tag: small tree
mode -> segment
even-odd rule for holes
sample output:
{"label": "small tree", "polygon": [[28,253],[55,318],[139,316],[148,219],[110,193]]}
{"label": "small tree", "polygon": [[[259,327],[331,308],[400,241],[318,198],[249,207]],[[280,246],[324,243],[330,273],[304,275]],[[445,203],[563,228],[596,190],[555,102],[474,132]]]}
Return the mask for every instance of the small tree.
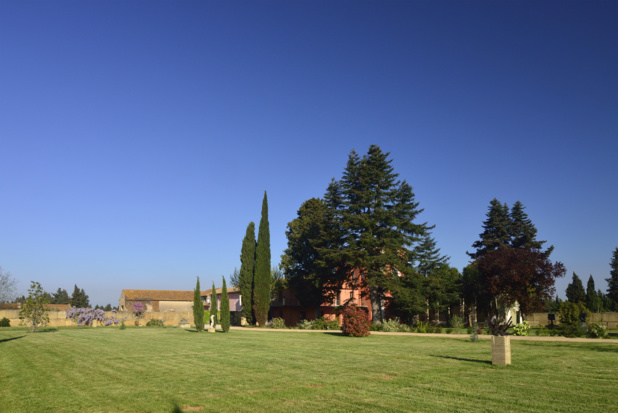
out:
{"label": "small tree", "polygon": [[145,311],[144,305],[140,302],[135,302],[132,307],[132,311],[135,316],[138,320],[138,324],[139,324],[139,320],[143,317],[143,314]]}
{"label": "small tree", "polygon": [[193,307],[194,321],[197,331],[199,332],[203,331],[204,327],[204,307],[201,298],[200,285],[199,278],[198,276],[194,293],[194,303]]}
{"label": "small tree", "polygon": [[565,293],[566,291],[567,300],[575,304],[582,303],[582,304],[586,302],[586,293],[584,289],[583,284],[581,280],[574,271],[572,281],[567,287]]}
{"label": "small tree", "polygon": [[214,282],[213,283],[211,295],[211,302],[210,313],[211,317],[214,316],[214,321],[212,326],[210,327],[214,328],[217,324],[218,321],[217,294]]}
{"label": "small tree", "polygon": [[46,305],[49,301],[45,292],[39,283],[31,280],[31,285],[28,296],[22,304],[20,313],[19,314],[19,318],[28,325],[32,327],[32,332],[35,332],[38,326],[45,326],[49,321],[48,311]]}
{"label": "small tree", "polygon": [[16,287],[16,281],[13,277],[10,272],[3,272],[0,266],[0,303],[6,302],[10,302],[14,299],[14,295]]}
{"label": "small tree", "polygon": [[223,277],[223,283],[221,297],[221,302],[220,321],[223,332],[228,332],[230,328],[230,307],[225,278]]}

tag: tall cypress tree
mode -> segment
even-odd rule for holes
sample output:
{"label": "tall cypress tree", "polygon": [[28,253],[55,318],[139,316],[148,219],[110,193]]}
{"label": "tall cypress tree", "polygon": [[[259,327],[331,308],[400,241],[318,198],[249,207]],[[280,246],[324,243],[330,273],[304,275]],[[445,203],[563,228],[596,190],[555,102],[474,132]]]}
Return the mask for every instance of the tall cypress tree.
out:
{"label": "tall cypress tree", "polygon": [[593,277],[590,275],[587,283],[586,292],[586,308],[594,312],[600,312],[601,306],[600,298],[597,294]]}
{"label": "tall cypress tree", "polygon": [[267,321],[270,307],[271,260],[269,227],[267,195],[265,190],[263,201],[261,217],[256,248],[256,253],[254,285],[253,307],[256,319],[260,327],[263,327]]}
{"label": "tall cypress tree", "polygon": [[586,294],[581,280],[575,272],[573,272],[572,282],[567,286],[566,290],[566,294],[567,300],[575,304],[580,303],[585,304],[586,300]]}
{"label": "tall cypress tree", "polygon": [[220,322],[223,332],[228,332],[230,328],[230,306],[225,277],[222,277],[223,281],[221,297],[221,301]]}
{"label": "tall cypress tree", "polygon": [[618,311],[618,247],[614,250],[610,266],[611,269],[610,274],[610,278],[606,279],[607,283],[608,283],[607,296],[611,303],[612,310]]}
{"label": "tall cypress tree", "polygon": [[201,298],[200,284],[199,277],[197,279],[196,286],[194,292],[194,302],[193,306],[194,322],[197,331],[199,332],[203,331],[204,327],[204,309],[203,304]]}
{"label": "tall cypress tree", "polygon": [[254,278],[256,249],[255,226],[254,222],[250,222],[246,230],[246,234],[243,240],[240,258],[241,260],[241,265],[239,275],[239,286],[242,299],[242,305],[243,313],[247,323],[250,325],[254,324],[253,310]]}
{"label": "tall cypress tree", "polygon": [[211,302],[210,313],[211,317],[214,316],[214,325],[210,327],[214,328],[217,325],[218,321],[218,309],[217,294],[214,282],[213,283],[211,294]]}

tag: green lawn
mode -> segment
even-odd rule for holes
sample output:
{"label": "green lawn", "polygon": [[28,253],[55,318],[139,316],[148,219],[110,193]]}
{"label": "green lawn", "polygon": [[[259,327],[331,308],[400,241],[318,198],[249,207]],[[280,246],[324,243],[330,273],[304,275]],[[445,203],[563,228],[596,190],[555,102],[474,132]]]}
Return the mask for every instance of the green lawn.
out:
{"label": "green lawn", "polygon": [[261,411],[266,412],[377,411],[500,411],[573,412],[618,410],[618,345],[609,343],[565,343],[512,341],[512,365],[505,368],[491,366],[491,344],[486,339],[475,343],[463,339],[409,336],[372,336],[365,338],[353,338],[322,332],[264,332],[248,329],[214,334],[190,332],[179,328],[129,328],[121,330],[117,328],[67,328],[32,334],[21,328],[0,329],[0,412],[171,412],[175,403],[185,411]]}

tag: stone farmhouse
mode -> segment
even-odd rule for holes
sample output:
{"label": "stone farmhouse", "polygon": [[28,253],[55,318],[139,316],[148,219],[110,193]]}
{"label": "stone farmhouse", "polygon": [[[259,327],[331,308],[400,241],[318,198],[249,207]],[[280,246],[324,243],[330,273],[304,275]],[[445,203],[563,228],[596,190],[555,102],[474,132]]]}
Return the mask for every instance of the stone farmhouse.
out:
{"label": "stone farmhouse", "polygon": [[[121,312],[128,311],[132,311],[133,305],[138,302],[143,304],[147,312],[165,313],[166,312],[193,312],[194,291],[162,290],[149,290],[123,289],[119,301],[119,309]],[[228,296],[230,303],[230,312],[242,312],[242,301],[239,289],[234,286],[228,289]],[[211,310],[211,299],[212,289],[200,292],[203,305],[205,310]],[[222,288],[216,288],[217,302],[217,309],[220,309],[221,297]]]}

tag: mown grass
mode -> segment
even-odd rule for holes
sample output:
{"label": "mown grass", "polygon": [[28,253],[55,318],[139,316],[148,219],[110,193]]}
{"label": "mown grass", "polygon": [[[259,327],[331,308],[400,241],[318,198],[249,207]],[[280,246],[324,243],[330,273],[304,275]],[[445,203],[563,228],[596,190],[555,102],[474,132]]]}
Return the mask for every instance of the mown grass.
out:
{"label": "mown grass", "polygon": [[512,365],[505,368],[492,366],[490,342],[485,340],[474,343],[463,339],[409,336],[372,336],[364,338],[353,338],[322,332],[266,332],[250,330],[233,330],[227,334],[196,333],[176,328],[119,328],[63,329],[42,333],[28,333],[24,328],[0,329],[0,412],[170,412],[175,404],[185,411],[245,411],[268,412],[362,411],[387,412],[430,411],[477,411],[558,412],[618,410],[618,345],[609,343],[512,342]]}

